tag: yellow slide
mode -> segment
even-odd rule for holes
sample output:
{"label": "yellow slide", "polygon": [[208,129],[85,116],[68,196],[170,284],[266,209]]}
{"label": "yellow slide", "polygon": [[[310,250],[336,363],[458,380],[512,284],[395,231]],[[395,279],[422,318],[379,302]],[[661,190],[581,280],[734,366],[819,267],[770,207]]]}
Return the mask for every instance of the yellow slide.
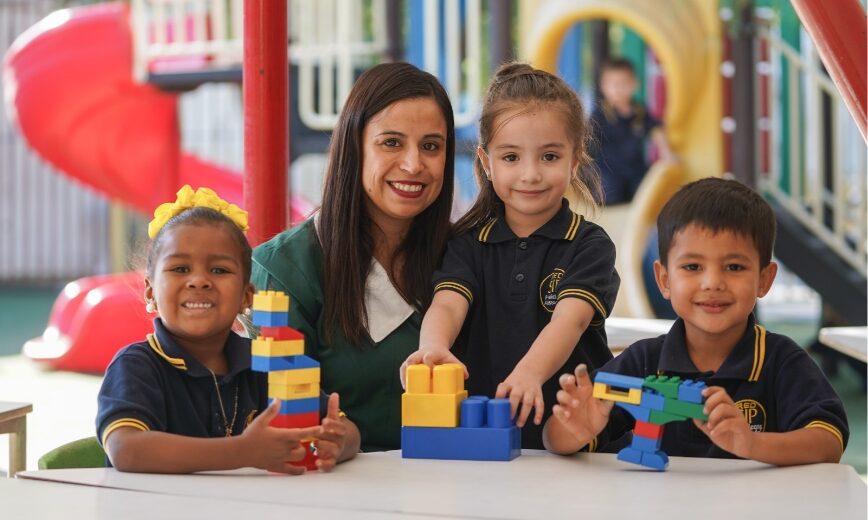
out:
{"label": "yellow slide", "polygon": [[645,0],[525,0],[520,5],[519,19],[524,21],[521,46],[524,59],[538,67],[555,73],[558,54],[565,34],[574,24],[595,20],[609,20],[624,24],[641,36],[659,59],[666,79],[667,104],[663,119],[667,135],[673,150],[679,156],[680,164],[657,163],[651,167],[631,204],[604,208],[599,222],[615,241],[622,284],[613,314],[625,317],[654,318],[642,277],[641,264],[649,233],[663,204],[680,185],[693,179],[722,175],[722,141],[720,127],[722,105],[721,80],[719,73],[722,46],[717,2],[710,0],[683,0],[676,2],[657,2]]}

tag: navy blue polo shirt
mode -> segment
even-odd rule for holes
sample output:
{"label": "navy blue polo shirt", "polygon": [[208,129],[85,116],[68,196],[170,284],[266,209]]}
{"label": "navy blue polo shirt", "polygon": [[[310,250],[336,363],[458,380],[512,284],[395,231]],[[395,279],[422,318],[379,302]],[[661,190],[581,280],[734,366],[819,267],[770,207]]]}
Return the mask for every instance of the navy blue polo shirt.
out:
{"label": "navy blue polo shirt", "polygon": [[626,116],[621,115],[605,101],[601,101],[591,115],[592,129],[597,137],[592,143],[591,154],[600,172],[606,203],[613,204],[628,202],[632,199],[648,168],[646,157],[646,141],[652,130],[660,125],[660,122],[651,116],[643,104],[634,101],[632,113]]}
{"label": "navy blue polo shirt", "polygon": [[[615,246],[603,229],[571,211],[566,199],[554,217],[528,237],[516,237],[501,215],[450,241],[441,268],[434,276],[435,291],[452,290],[465,297],[470,304],[469,312],[454,349],[455,353],[467,366],[470,376],[466,386],[470,394],[493,396],[499,383],[505,380],[529,349],[543,328],[550,322],[556,303],[565,298],[581,298],[595,309],[595,315],[562,369],[557,371],[543,386],[545,417],[549,416],[558,388],[557,378],[564,371],[572,371],[579,362],[598,368],[613,357],[607,346],[604,322],[614,303],[620,280],[615,268]],[[522,445],[526,448],[542,448],[541,427],[528,422],[522,430]]]}
{"label": "navy blue polo shirt", "polygon": [[[818,366],[802,348],[786,336],[767,332],[751,315],[747,321],[745,333],[717,372],[700,372],[689,358],[686,346],[684,322],[679,318],[666,335],[637,342],[599,370],[630,376],[667,375],[704,381],[708,386],[722,386],[745,415],[753,432],[787,432],[802,428],[820,428],[832,433],[845,449],[849,437],[848,423],[842,402]],[[665,424],[661,450],[669,455],[694,457],[737,458],[718,447],[689,420]],[[623,414],[609,422],[632,428],[632,418],[625,418],[626,412],[615,407]],[[619,436],[613,430],[613,438]]]}

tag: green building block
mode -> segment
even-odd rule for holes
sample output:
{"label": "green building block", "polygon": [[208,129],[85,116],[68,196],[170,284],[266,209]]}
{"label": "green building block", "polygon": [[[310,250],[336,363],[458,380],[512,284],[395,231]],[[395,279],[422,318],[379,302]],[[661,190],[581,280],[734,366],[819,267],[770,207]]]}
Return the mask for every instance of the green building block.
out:
{"label": "green building block", "polygon": [[647,376],[644,381],[644,387],[651,388],[667,398],[676,399],[678,398],[678,388],[682,381],[680,377],[676,376]]}
{"label": "green building block", "polygon": [[700,419],[704,421],[708,419],[707,415],[703,413],[703,404],[693,403],[670,399],[665,399],[663,411],[665,413],[679,415],[685,418],[693,418]]}
{"label": "green building block", "polygon": [[660,411],[656,410],[651,410],[648,422],[652,424],[659,425],[663,425],[672,422],[683,421],[687,419],[683,416],[674,414]]}

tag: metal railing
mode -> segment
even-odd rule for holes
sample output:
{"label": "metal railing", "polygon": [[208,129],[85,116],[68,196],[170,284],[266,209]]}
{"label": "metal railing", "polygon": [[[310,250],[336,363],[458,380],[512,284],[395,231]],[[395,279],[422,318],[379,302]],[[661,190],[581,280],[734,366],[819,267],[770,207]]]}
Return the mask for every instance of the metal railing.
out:
{"label": "metal railing", "polygon": [[868,233],[868,216],[866,212],[866,146],[837,89],[823,69],[809,37],[800,38],[800,50],[795,49],[770,28],[764,26],[760,28],[756,52],[760,59],[757,72],[757,116],[760,145],[757,166],[763,191],[784,207],[830,249],[862,274],[866,275],[866,237]]}
{"label": "metal railing", "polygon": [[[313,130],[331,130],[358,73],[383,60],[386,48],[386,0],[288,0],[289,4],[289,54],[291,62],[298,65],[298,110],[301,120]],[[134,74],[138,81],[145,82],[150,74],[165,71],[179,72],[188,69],[240,65],[243,54],[242,15],[244,0],[133,0],[131,19],[134,37]],[[439,77],[453,101],[456,127],[473,123],[478,116],[482,83],[481,0],[466,0],[462,3],[456,0],[425,0],[423,4],[424,28],[424,69]]]}

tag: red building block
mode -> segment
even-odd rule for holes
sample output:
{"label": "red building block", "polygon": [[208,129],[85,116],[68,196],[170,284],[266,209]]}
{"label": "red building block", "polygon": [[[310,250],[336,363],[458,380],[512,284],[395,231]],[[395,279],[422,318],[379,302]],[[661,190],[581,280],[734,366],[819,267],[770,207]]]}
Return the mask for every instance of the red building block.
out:
{"label": "red building block", "polygon": [[637,420],[634,429],[634,434],[651,439],[659,439],[663,432],[664,425],[659,425]]}
{"label": "red building block", "polygon": [[320,425],[320,420],[319,411],[314,412],[310,412],[293,414],[282,414],[278,415],[270,422],[270,426],[278,428],[302,428]]}

